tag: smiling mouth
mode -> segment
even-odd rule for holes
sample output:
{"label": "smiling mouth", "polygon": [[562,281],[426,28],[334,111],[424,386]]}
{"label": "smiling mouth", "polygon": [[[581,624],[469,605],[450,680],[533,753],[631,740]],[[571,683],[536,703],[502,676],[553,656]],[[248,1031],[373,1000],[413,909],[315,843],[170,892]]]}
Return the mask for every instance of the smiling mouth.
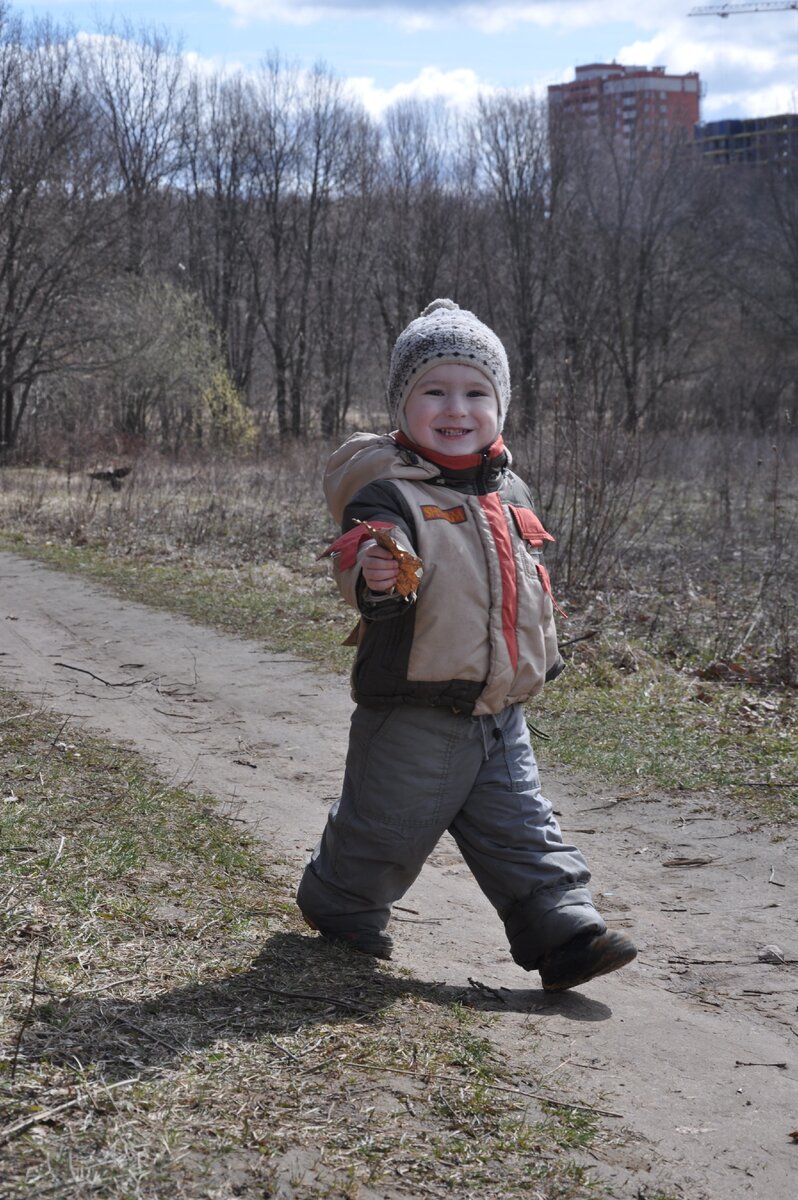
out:
{"label": "smiling mouth", "polygon": [[454,438],[465,436],[474,431],[470,429],[458,428],[450,428],[446,427],[437,429],[436,432],[443,437]]}

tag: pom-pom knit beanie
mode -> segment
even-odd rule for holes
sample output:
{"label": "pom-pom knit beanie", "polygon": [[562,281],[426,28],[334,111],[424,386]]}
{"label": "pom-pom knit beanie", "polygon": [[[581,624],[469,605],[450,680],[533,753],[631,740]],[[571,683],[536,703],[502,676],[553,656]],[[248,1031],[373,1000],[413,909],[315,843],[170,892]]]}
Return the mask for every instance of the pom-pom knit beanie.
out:
{"label": "pom-pom knit beanie", "polygon": [[471,312],[463,309],[449,299],[436,299],[399,335],[392,352],[387,389],[389,411],[393,426],[408,434],[404,414],[404,404],[417,379],[435,365],[456,364],[474,367],[483,373],[494,386],[498,402],[498,432],[503,427],[510,399],[510,376],[506,352],[498,336]]}

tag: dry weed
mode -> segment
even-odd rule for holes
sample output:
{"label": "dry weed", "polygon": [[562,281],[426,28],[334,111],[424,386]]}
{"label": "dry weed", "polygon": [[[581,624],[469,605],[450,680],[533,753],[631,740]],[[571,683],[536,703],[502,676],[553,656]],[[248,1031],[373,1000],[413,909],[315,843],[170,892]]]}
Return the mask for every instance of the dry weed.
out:
{"label": "dry weed", "polygon": [[0,971],[0,1136],[4,1196],[149,1200],[166,1195],[206,1200],[240,1197],[502,1197],[585,1197],[591,1185],[571,1156],[574,1124],[566,1109],[547,1110],[528,1083],[516,1084],[497,1059],[489,1039],[491,1000],[417,981],[300,932],[286,871],[207,803],[182,791],[162,788],[132,755],[67,729],[4,695],[0,699],[0,770],[2,774],[0,927],[4,948]]}
{"label": "dry weed", "polygon": [[[558,542],[550,553],[555,584],[560,556],[567,555],[558,576],[571,581],[566,599],[580,632],[597,625],[607,642],[625,639],[682,670],[715,672],[716,678],[764,687],[794,687],[798,681],[798,453],[794,439],[773,445],[760,439],[694,435],[688,439],[661,438],[648,458],[612,450],[634,468],[609,473],[602,459],[590,467],[598,477],[548,481],[546,456],[539,447],[519,445],[519,468],[546,495]],[[79,474],[42,468],[6,469],[0,476],[0,522],[7,531],[40,544],[96,550],[112,561],[227,572],[230,591],[265,567],[296,588],[327,577],[315,559],[336,533],[325,506],[321,483],[329,445],[318,440],[282,446],[257,463],[224,459],[172,464],[155,456],[141,456],[119,492]],[[605,528],[603,508],[612,506],[612,528]],[[572,493],[580,501],[574,510],[566,501]]]}

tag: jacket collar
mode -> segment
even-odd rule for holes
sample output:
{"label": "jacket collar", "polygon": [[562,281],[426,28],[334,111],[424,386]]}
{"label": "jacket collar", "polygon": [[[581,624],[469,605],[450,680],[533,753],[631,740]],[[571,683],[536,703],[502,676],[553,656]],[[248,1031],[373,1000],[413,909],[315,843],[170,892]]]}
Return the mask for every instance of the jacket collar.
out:
{"label": "jacket collar", "polygon": [[509,465],[510,457],[500,434],[490,446],[473,455],[448,456],[439,454],[431,450],[420,447],[400,431],[392,435],[397,444],[406,450],[438,467],[445,478],[452,481],[470,481],[486,474],[492,479],[498,479],[503,469]]}

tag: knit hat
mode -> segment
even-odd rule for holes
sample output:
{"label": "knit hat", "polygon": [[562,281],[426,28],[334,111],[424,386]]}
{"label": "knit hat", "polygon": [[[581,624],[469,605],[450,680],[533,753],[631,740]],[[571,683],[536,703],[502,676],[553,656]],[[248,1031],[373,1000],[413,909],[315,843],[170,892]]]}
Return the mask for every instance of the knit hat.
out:
{"label": "knit hat", "polygon": [[510,399],[510,380],[507,356],[499,337],[470,311],[462,309],[450,299],[436,299],[399,335],[392,352],[387,389],[389,411],[392,424],[407,435],[404,407],[409,394],[419,377],[435,365],[456,364],[474,367],[485,375],[494,387],[498,402],[498,432],[502,429]]}

